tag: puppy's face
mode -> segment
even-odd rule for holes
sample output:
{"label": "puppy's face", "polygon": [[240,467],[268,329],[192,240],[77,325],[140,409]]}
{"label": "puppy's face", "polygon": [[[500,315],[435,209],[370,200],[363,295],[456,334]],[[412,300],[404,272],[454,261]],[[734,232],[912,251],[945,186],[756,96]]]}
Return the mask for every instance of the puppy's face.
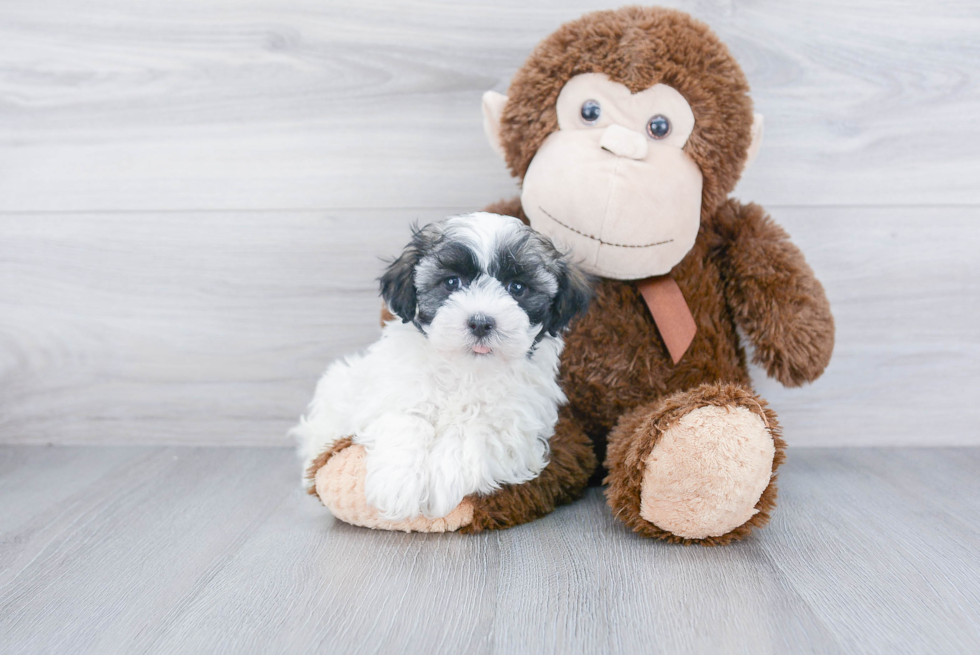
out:
{"label": "puppy's face", "polygon": [[413,321],[429,338],[434,346],[442,350],[463,352],[471,356],[513,358],[527,355],[542,338],[554,337],[578,314],[585,311],[591,292],[588,279],[557,250],[550,241],[513,218],[484,213],[477,213],[451,218],[415,231],[412,242],[381,278],[382,293],[391,311],[406,322]]}

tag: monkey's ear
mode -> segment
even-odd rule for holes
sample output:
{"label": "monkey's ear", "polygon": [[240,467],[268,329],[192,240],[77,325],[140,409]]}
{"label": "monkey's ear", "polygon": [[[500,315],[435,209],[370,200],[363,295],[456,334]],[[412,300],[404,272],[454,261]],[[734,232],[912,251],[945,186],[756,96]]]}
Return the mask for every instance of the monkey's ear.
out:
{"label": "monkey's ear", "polygon": [[488,91],[483,94],[482,101],[483,121],[484,130],[491,147],[501,158],[505,158],[505,152],[500,140],[501,117],[508,98],[507,96],[494,91]]}
{"label": "monkey's ear", "polygon": [[379,280],[381,294],[390,312],[396,315],[406,323],[413,320],[416,314],[417,296],[414,281],[414,271],[421,258],[421,254],[414,242],[395,260],[391,262]]}
{"label": "monkey's ear", "polygon": [[746,161],[742,169],[746,170],[758,154],[762,144],[764,122],[763,115],[758,113],[754,113],[753,122],[751,129],[751,142],[748,151]]}

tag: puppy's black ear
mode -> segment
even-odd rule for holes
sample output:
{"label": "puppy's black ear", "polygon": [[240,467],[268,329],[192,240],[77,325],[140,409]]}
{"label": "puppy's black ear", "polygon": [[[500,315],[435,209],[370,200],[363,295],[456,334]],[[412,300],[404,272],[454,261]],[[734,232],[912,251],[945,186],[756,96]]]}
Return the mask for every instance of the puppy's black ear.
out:
{"label": "puppy's black ear", "polygon": [[413,239],[398,258],[391,262],[379,280],[380,284],[380,293],[391,312],[401,318],[403,322],[411,322],[416,316],[417,296],[414,280],[414,271],[422,256],[422,232],[417,226],[413,226]]}
{"label": "puppy's black ear", "polygon": [[575,318],[586,312],[593,295],[593,280],[576,265],[568,260],[567,256],[559,260],[558,290],[553,302],[550,317],[545,327],[550,335],[557,336]]}

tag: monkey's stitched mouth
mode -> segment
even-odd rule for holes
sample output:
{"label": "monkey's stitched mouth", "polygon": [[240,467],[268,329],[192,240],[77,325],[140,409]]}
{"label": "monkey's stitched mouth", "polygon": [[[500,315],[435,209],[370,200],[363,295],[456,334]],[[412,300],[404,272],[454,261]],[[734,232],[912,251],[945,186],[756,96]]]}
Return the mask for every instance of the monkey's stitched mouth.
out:
{"label": "monkey's stitched mouth", "polygon": [[664,241],[653,243],[640,245],[624,244],[620,244],[603,241],[595,236],[587,234],[564,223],[539,206],[539,210],[556,223],[565,228],[575,233],[608,246],[623,248],[648,248],[671,243],[674,239],[669,239]]}

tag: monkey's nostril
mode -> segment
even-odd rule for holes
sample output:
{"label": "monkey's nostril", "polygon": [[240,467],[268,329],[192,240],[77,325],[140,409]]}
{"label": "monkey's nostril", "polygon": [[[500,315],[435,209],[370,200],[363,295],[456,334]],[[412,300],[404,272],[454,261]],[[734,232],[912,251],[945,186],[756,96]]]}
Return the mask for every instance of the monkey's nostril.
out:
{"label": "monkey's nostril", "polygon": [[472,334],[480,338],[484,337],[492,331],[495,327],[495,321],[493,318],[482,315],[474,315],[469,318],[467,324]]}

